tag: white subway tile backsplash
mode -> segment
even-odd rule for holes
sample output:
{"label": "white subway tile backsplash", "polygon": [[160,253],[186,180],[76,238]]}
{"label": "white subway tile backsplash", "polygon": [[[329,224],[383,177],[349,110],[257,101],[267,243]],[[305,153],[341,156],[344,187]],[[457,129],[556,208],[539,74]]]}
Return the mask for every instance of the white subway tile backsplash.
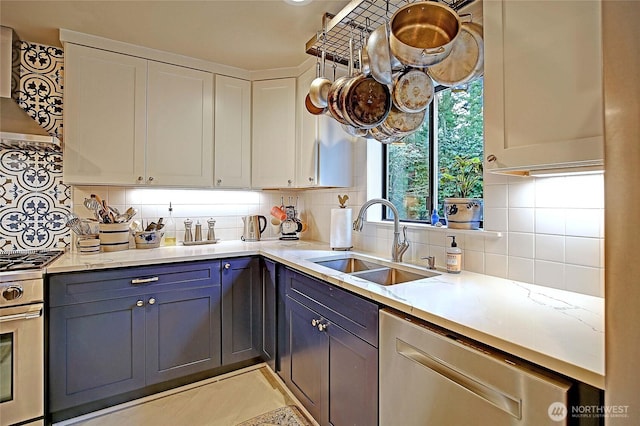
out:
{"label": "white subway tile backsplash", "polygon": [[485,208],[504,208],[508,207],[508,185],[504,184],[500,185],[489,185],[485,186],[483,195]]}
{"label": "white subway tile backsplash", "polygon": [[508,211],[508,216],[509,232],[523,232],[530,233],[534,232],[534,209],[528,208],[510,208]]}
{"label": "white subway tile backsplash", "polygon": [[567,193],[571,191],[567,189],[566,177],[547,177],[535,179],[535,191],[534,198],[536,208],[561,208],[566,207],[566,203]]}
{"label": "white subway tile backsplash", "polygon": [[534,234],[528,233],[521,233],[509,232],[508,240],[508,252],[509,256],[514,257],[519,257],[524,258],[533,259],[534,255]]}
{"label": "white subway tile backsplash", "polygon": [[484,252],[478,251],[465,250],[463,253],[463,269],[473,272],[480,273],[485,273],[485,256]]}
{"label": "white subway tile backsplash", "polygon": [[507,278],[508,272],[508,256],[500,254],[496,254],[487,252],[485,254],[485,274],[502,278]]}
{"label": "white subway tile backsplash", "polygon": [[540,234],[536,234],[535,241],[535,256],[536,260],[543,260],[557,262],[564,262],[565,250],[565,238],[562,236]]}
{"label": "white subway tile backsplash", "polygon": [[559,208],[535,208],[535,232],[538,233],[560,235],[565,235],[565,220],[566,216],[565,209]]}
{"label": "white subway tile backsplash", "polygon": [[600,252],[601,246],[601,240],[596,238],[570,237],[566,237],[565,250],[565,261],[569,264],[594,267],[601,267],[601,256]]}
{"label": "white subway tile backsplash", "polygon": [[508,272],[507,276],[509,279],[531,283],[533,283],[534,279],[534,260],[529,258],[513,257],[509,257],[508,264]]}
{"label": "white subway tile backsplash", "polygon": [[488,238],[490,237],[485,238],[485,252],[494,254],[503,255],[508,255],[508,237],[509,236],[505,235],[500,238]]}
{"label": "white subway tile backsplash", "polygon": [[566,225],[566,235],[599,238],[601,235],[604,218],[603,217],[604,210],[600,209],[565,209],[567,218]]}
{"label": "white subway tile backsplash", "polygon": [[565,288],[565,264],[558,262],[552,262],[541,260],[536,260],[534,266],[534,284],[563,289]]}
{"label": "white subway tile backsplash", "polygon": [[508,206],[512,208],[515,207],[526,207],[530,208],[535,206],[535,180],[526,178],[518,178],[514,183],[510,183],[508,187]]}
{"label": "white subway tile backsplash", "polygon": [[504,208],[484,208],[484,226],[486,230],[503,232],[504,231],[508,231],[508,209]]}
{"label": "white subway tile backsplash", "polygon": [[601,278],[602,272],[602,268],[589,267],[567,264],[565,266],[565,286],[566,290],[587,294],[600,297],[604,297],[604,291]]}

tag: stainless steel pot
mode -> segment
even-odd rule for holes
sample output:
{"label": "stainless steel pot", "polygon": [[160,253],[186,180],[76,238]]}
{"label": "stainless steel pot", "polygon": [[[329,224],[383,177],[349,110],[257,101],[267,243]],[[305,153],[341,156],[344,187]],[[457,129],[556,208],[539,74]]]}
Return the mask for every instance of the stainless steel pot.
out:
{"label": "stainless steel pot", "polygon": [[449,54],[456,38],[460,32],[461,25],[460,18],[454,10],[441,3],[430,1],[406,4],[395,12],[390,21],[389,45],[391,53],[405,65],[416,67],[427,67],[438,63],[445,59]]}
{"label": "stainless steel pot", "polygon": [[320,69],[320,62],[317,63],[318,69],[317,73],[318,75],[311,83],[309,91],[309,97],[311,102],[318,108],[326,108],[328,104],[328,93],[332,83],[329,79],[324,76],[325,58],[326,53],[323,49],[322,54],[322,72]]}
{"label": "stainless steel pot", "polygon": [[483,74],[484,55],[483,30],[482,26],[476,23],[466,22],[461,25],[461,31],[453,46],[451,52],[448,57],[441,62],[428,68],[427,73],[437,84],[449,87],[453,87],[467,83],[479,77]]}
{"label": "stainless steel pot", "polygon": [[407,113],[416,113],[426,109],[433,99],[434,93],[434,87],[431,78],[421,69],[410,68],[394,77],[393,92],[393,101],[395,106],[400,110]]}

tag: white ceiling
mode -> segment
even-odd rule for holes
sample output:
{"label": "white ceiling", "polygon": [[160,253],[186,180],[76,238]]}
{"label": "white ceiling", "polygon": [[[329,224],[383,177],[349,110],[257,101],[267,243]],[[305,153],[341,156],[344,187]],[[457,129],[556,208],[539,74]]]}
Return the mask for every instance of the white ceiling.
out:
{"label": "white ceiling", "polygon": [[58,30],[62,28],[184,55],[248,70],[262,70],[298,66],[310,56],[305,53],[305,44],[322,26],[322,17],[325,12],[336,13],[346,5],[348,1],[315,0],[306,5],[293,5],[283,0],[233,1],[210,0],[204,1],[178,0],[132,1],[116,0],[32,1],[22,0],[18,1],[2,0],[0,4],[0,21],[2,25],[13,28],[22,40],[53,46],[61,46]]}

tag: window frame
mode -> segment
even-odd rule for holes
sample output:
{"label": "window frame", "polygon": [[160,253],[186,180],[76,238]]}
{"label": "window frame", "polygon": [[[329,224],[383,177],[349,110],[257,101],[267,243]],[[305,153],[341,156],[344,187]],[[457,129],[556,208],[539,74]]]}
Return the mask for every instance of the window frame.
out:
{"label": "window frame", "polygon": [[[435,207],[434,203],[438,201],[439,181],[439,170],[437,169],[438,159],[438,151],[434,142],[437,135],[437,119],[438,115],[436,101],[436,94],[444,90],[452,90],[455,88],[441,85],[434,86],[434,94],[433,101],[428,105],[429,134],[429,169],[431,173],[429,181],[429,196],[427,202],[428,213],[427,216],[429,218]],[[382,144],[381,158],[382,162],[381,173],[381,194],[382,198],[388,199],[387,189],[388,179],[388,164],[387,160],[388,150],[388,144]],[[389,222],[394,220],[388,214],[389,208],[383,207],[381,213],[380,220],[384,222]],[[430,224],[429,219],[425,220],[402,219],[401,217],[400,222],[411,224]]]}

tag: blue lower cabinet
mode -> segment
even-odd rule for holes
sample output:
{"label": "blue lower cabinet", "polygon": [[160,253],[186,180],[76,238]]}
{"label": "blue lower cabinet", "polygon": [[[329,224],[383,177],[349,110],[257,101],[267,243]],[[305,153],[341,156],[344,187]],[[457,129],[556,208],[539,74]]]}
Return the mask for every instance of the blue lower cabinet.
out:
{"label": "blue lower cabinet", "polygon": [[276,371],[277,347],[277,283],[278,265],[273,261],[263,258],[261,261],[261,272],[262,321],[261,327],[262,336],[261,357],[270,367],[274,371]]}
{"label": "blue lower cabinet", "polygon": [[262,343],[262,284],[260,278],[260,266],[258,257],[222,259],[222,363],[226,365],[249,360],[260,356]]}
{"label": "blue lower cabinet", "polygon": [[221,306],[220,261],[156,266],[156,268],[126,268],[92,272],[58,274],[47,277],[49,305],[48,397],[48,413],[54,413],[142,389],[148,386],[212,369],[221,365]]}
{"label": "blue lower cabinet", "polygon": [[[355,425],[370,426],[378,424],[378,348],[341,325],[349,323],[350,313],[338,307],[355,306],[359,313],[365,312],[364,318],[377,317],[377,304],[361,305],[362,298],[335,287],[325,294],[317,293],[318,298],[312,298],[300,289],[307,288],[317,289],[330,284],[287,269],[284,280],[287,289],[285,322],[285,340],[282,344],[281,368],[280,375],[291,390],[321,426],[337,426]],[[367,335],[373,324],[364,322],[359,328]],[[332,299],[341,300],[338,305],[332,303]]]}

